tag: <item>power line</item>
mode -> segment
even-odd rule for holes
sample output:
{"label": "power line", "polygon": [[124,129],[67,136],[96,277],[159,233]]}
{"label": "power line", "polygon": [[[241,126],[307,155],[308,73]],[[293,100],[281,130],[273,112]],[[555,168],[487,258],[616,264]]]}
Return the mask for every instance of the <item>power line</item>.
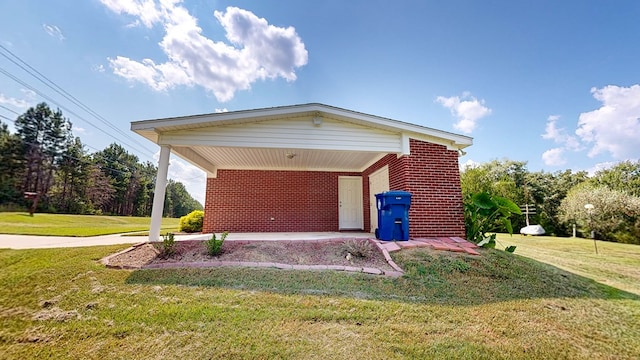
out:
{"label": "power line", "polygon": [[[118,139],[107,132],[103,129],[92,123],[68,108],[62,105],[52,98],[41,92],[37,89],[0,67],[0,73],[1,73],[25,87],[33,91],[37,94],[55,104],[67,112],[86,122],[92,126],[106,135],[115,139],[125,144],[131,148],[136,149],[136,147],[120,139]],[[148,149],[146,153],[151,153]],[[137,149],[138,151],[141,149]]]}
{"label": "power line", "polygon": [[[17,60],[16,61],[0,51],[0,55],[1,55],[48,87],[50,88],[103,123],[118,133],[134,142],[147,151],[149,151],[144,145],[112,124],[105,118],[58,85],[50,79],[5,47],[0,44],[0,48]],[[38,75],[37,77],[34,72]],[[84,120],[88,122],[85,118]]]}
{"label": "power line", "polygon": [[0,103],[0,107],[4,109],[17,115],[21,115],[19,113],[1,104]]}

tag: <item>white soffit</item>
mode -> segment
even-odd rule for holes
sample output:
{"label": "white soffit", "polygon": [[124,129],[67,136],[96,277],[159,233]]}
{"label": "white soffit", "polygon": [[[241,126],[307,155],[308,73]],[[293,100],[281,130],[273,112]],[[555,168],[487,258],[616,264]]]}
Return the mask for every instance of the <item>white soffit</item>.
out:
{"label": "white soffit", "polygon": [[196,146],[192,147],[172,147],[174,153],[212,174],[219,169],[283,170],[331,171],[361,172],[388,153],[344,151],[330,151],[286,148],[282,149],[269,148],[240,148]]}

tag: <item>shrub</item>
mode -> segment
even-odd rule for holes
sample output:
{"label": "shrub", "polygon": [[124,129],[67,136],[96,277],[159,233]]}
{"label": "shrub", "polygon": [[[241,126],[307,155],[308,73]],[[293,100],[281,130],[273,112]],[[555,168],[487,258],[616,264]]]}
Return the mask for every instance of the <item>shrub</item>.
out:
{"label": "shrub", "polygon": [[[500,223],[511,235],[514,231],[509,217],[513,214],[521,214],[519,207],[509,199],[498,196],[493,196],[486,192],[482,192],[468,195],[464,203],[464,211],[467,241],[468,240],[484,247],[495,248],[495,242],[496,234],[487,234],[495,229],[496,223]],[[505,250],[512,253],[516,247],[510,247]]]}
{"label": "shrub", "polygon": [[355,257],[366,258],[370,257],[373,252],[373,247],[371,243],[366,239],[348,239],[343,242],[343,252],[348,253]]}
{"label": "shrub", "polygon": [[159,256],[162,258],[167,258],[174,254],[175,252],[175,246],[176,246],[174,234],[172,233],[168,233],[164,235],[163,234],[163,239],[161,247]]}
{"label": "shrub", "polygon": [[204,211],[200,210],[195,210],[190,213],[180,218],[179,229],[180,231],[190,233],[197,232],[201,232],[203,227],[203,223]]}
{"label": "shrub", "polygon": [[216,239],[216,234],[214,233],[210,239],[205,242],[206,248],[207,246],[207,254],[211,256],[215,256],[220,254],[222,250],[222,246],[228,234],[229,233],[225,231],[225,232],[221,234],[220,239]]}

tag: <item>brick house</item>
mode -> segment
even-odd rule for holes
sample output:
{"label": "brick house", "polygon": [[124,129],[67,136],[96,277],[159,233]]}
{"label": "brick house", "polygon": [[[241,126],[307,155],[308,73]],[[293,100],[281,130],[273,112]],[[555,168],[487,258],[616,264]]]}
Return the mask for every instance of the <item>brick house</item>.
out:
{"label": "brick house", "polygon": [[378,223],[374,194],[389,190],[404,190],[412,193],[412,203],[409,213],[411,237],[465,236],[458,162],[459,153],[473,143],[470,137],[321,104],[305,104],[269,108],[132,122],[131,130],[161,146],[150,236],[150,240],[158,240],[170,152],[207,172],[204,232],[323,232],[346,230],[374,231]]}

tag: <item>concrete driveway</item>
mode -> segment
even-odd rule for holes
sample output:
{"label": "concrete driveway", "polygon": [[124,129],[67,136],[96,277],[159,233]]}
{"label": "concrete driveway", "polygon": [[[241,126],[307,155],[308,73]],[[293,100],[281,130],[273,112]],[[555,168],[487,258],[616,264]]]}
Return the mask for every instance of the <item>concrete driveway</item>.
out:
{"label": "concrete driveway", "polygon": [[[122,244],[134,244],[148,241],[148,236],[122,236],[122,234],[118,234],[88,237],[37,236],[31,235],[14,235],[0,234],[0,248],[21,249],[77,247]],[[230,233],[226,239],[227,241],[260,240],[270,241],[285,240],[315,240],[345,238],[367,238],[372,237],[372,234],[359,232],[308,232],[306,233]],[[212,234],[190,234],[188,235],[176,235],[176,241],[191,240],[205,240],[210,238]]]}
{"label": "concrete driveway", "polygon": [[[108,245],[119,244],[132,244],[144,242],[148,240],[148,236],[123,236],[119,234],[108,235],[88,237],[74,237],[52,236],[17,235],[0,234],[0,248],[23,249],[46,248],[81,247],[90,246]],[[177,236],[178,240],[186,240],[190,237],[203,237],[202,233],[197,235],[183,235]]]}

